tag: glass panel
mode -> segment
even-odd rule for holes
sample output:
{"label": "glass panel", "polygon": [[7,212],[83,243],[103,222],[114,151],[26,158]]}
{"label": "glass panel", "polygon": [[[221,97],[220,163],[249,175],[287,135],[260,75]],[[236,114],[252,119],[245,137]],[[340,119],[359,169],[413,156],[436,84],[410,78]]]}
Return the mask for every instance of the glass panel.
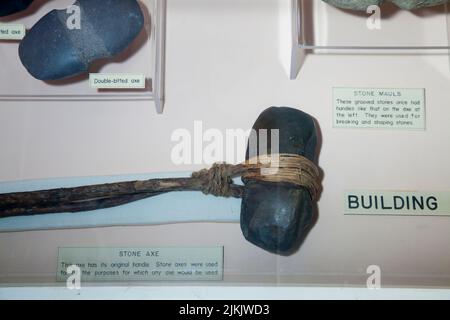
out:
{"label": "glass panel", "polygon": [[[141,0],[140,5],[145,17],[145,27],[138,36],[125,51],[111,59],[98,61],[91,65],[89,72],[95,73],[144,74],[146,81],[146,89],[131,89],[109,90],[91,88],[89,82],[89,73],[67,79],[46,82],[37,80],[30,75],[21,63],[18,53],[19,41],[0,41],[0,61],[2,61],[2,70],[0,74],[0,100],[50,100],[54,99],[63,100],[90,100],[103,99],[148,100],[159,99],[159,93],[162,89],[162,65],[163,61],[162,55],[161,41],[164,19],[160,0]],[[45,15],[53,9],[64,9],[73,4],[74,0],[55,0],[44,2],[38,2],[22,13],[6,17],[0,18],[0,23],[23,24],[28,31]]]}
{"label": "glass panel", "polygon": [[450,49],[449,38],[449,16],[448,8],[444,5],[411,11],[399,9],[391,3],[384,4],[380,9],[381,19],[377,20],[377,15],[374,11],[370,13],[348,10],[343,10],[332,6],[322,1],[300,0],[298,2],[294,1],[294,10],[300,14],[297,23],[299,42],[300,47],[310,49],[400,49],[415,50],[419,49],[436,50]]}

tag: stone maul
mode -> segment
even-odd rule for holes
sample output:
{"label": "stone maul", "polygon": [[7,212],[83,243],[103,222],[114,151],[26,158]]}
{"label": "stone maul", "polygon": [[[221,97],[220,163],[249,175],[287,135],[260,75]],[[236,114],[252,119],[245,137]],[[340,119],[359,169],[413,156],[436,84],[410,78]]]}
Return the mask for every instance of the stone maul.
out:
{"label": "stone maul", "polygon": [[362,11],[366,11],[368,7],[372,5],[376,5],[380,6],[386,2],[392,2],[400,8],[407,10],[412,10],[427,7],[442,5],[450,2],[450,0],[322,0],[336,7],[344,9],[348,9]]}

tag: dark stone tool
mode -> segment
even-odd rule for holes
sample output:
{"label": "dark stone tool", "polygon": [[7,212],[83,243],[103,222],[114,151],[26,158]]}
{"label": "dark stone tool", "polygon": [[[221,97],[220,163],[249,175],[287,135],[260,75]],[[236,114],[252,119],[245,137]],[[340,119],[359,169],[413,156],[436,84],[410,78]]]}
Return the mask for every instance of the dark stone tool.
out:
{"label": "dark stone tool", "polygon": [[389,0],[402,9],[408,10],[412,10],[422,8],[428,7],[437,6],[445,4],[450,3],[450,0]]}
{"label": "dark stone tool", "polygon": [[0,17],[11,15],[22,11],[27,9],[34,0],[1,0],[0,3]]}
{"label": "dark stone tool", "polygon": [[99,59],[110,58],[124,51],[138,35],[144,26],[144,17],[137,0],[77,0],[74,5],[79,8],[79,25],[70,23],[77,20],[76,12],[68,10],[53,10],[37,22],[27,34],[20,44],[19,53],[21,61],[30,74],[38,80],[58,80],[78,75],[87,72],[91,63]]}
{"label": "dark stone tool", "polygon": [[[287,255],[296,251],[311,225],[313,220],[314,205],[320,191],[320,172],[314,163],[317,143],[316,126],[311,116],[299,110],[285,107],[271,107],[262,113],[253,127],[255,135],[249,141],[246,162],[237,165],[215,164],[211,169],[194,172],[190,178],[153,179],[144,181],[134,181],[49,190],[4,194],[0,194],[0,218],[55,213],[88,211],[113,207],[169,192],[178,191],[198,191],[216,196],[242,198],[241,215],[241,228],[246,240],[272,253]],[[271,135],[274,130],[278,131],[277,145],[269,139],[264,139],[264,134]],[[233,178],[241,176],[244,185],[234,184]],[[261,160],[270,156],[270,165]],[[261,169],[276,170],[270,174]]]}
{"label": "dark stone tool", "polygon": [[[301,241],[312,222],[313,216],[313,203],[307,189],[279,183],[271,183],[252,180],[244,181],[246,186],[243,198],[241,212],[241,228],[244,235],[247,240],[264,249],[273,252],[287,254],[296,249],[296,245]],[[316,128],[314,122],[310,116],[298,110],[284,107],[285,108],[270,108],[263,112],[257,120],[253,128],[258,132],[265,129],[269,130],[279,128],[279,153],[296,154],[306,157],[314,163],[317,144]],[[257,155],[247,153],[247,159]],[[267,149],[271,154],[270,145]]]}

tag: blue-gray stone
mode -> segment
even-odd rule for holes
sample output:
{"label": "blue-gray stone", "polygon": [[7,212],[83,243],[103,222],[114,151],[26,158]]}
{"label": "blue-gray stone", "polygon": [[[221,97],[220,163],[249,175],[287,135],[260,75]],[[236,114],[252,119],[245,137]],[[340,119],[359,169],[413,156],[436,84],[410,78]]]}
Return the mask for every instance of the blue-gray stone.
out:
{"label": "blue-gray stone", "polygon": [[368,7],[372,5],[376,5],[381,6],[381,4],[385,1],[383,0],[322,0],[336,7],[343,9],[348,9],[360,11],[366,11]]}
{"label": "blue-gray stone", "polygon": [[0,17],[11,15],[27,9],[34,0],[1,0],[0,3]]}
{"label": "blue-gray stone", "polygon": [[[252,243],[270,252],[285,255],[289,255],[296,251],[309,229],[313,220],[314,204],[307,189],[291,185],[250,180],[244,181],[246,186],[241,207],[241,229],[246,239]],[[262,113],[256,122],[253,128],[258,133],[263,130],[279,129],[279,152],[302,155],[314,162],[317,144],[317,137],[315,123],[311,116],[299,110],[285,107],[271,107]],[[247,159],[256,155],[247,151]],[[271,154],[271,147],[269,142],[267,152]]]}
{"label": "blue-gray stone", "polygon": [[80,7],[80,28],[77,28],[74,18],[74,11],[62,10],[53,10],[37,22],[21,42],[19,49],[20,58],[24,66],[33,77],[40,80],[58,80],[78,75],[87,72],[91,63],[97,60],[114,56],[125,50],[138,35],[144,26],[144,17],[137,0],[77,0],[74,5]]}
{"label": "blue-gray stone", "polygon": [[[344,9],[349,9],[361,11],[366,11],[368,7],[372,5],[376,5],[380,6],[386,1],[384,0],[322,0],[334,6]],[[392,2],[399,7],[403,9],[410,10],[426,7],[436,6],[445,4],[450,2],[450,0],[386,0]]]}
{"label": "blue-gray stone", "polygon": [[427,7],[442,5],[448,3],[450,3],[450,0],[389,0],[392,2],[402,9],[411,10],[420,8]]}

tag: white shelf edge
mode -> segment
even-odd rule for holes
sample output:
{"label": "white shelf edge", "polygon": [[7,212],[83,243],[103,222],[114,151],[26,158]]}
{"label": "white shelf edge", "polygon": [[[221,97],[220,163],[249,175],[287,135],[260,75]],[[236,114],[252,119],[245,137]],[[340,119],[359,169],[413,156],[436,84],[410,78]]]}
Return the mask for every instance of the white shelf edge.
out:
{"label": "white shelf edge", "polygon": [[445,4],[447,15],[447,35],[449,46],[324,46],[308,45],[301,43],[302,35],[303,33],[301,15],[301,4],[302,0],[291,0],[291,6],[292,40],[290,74],[290,79],[295,80],[298,76],[304,59],[308,50],[357,50],[392,51],[401,50],[410,51],[414,50],[433,51],[449,51],[449,60],[450,58],[450,6]]}

